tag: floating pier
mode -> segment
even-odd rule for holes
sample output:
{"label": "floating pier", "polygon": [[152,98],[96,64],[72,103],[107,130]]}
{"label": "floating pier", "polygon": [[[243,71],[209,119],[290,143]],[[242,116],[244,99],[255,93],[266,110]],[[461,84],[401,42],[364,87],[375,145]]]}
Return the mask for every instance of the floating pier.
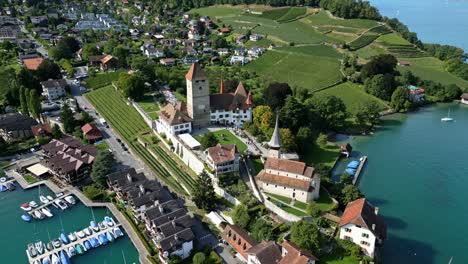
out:
{"label": "floating pier", "polygon": [[352,182],[354,186],[357,182],[364,166],[366,163],[368,158],[367,156],[363,156],[358,167],[358,169],[357,169]]}
{"label": "floating pier", "polygon": [[[70,258],[74,257],[70,255],[69,250],[70,247],[76,247],[79,243],[85,251],[84,254],[93,249],[86,250],[84,243],[87,239],[88,242],[91,238],[99,239],[100,234],[106,235],[106,232],[111,232],[114,236],[115,241],[120,237],[115,236],[113,230],[113,229],[117,227],[120,229],[121,225],[120,223],[116,223],[112,217],[113,226],[105,228],[104,230],[100,230],[96,232],[90,228],[93,232],[90,236],[86,236],[83,238],[79,238],[76,234],[79,230],[73,233],[76,235],[77,239],[76,241],[71,241],[67,244],[64,244],[61,240],[61,246],[57,248],[54,247],[53,251],[48,251],[45,247],[44,243],[44,253],[40,255],[34,256],[36,257],[31,257],[26,253],[28,260],[30,264],[34,264],[35,261],[39,261],[41,264],[43,259],[47,257],[51,258],[54,253],[59,256],[61,251],[64,250],[69,257]],[[114,242],[108,241],[107,245]],[[121,230],[123,237],[124,232]],[[75,256],[81,255],[77,253]],[[100,246],[106,246],[101,244]],[[27,248],[26,251],[27,253]]]}
{"label": "floating pier", "polygon": [[66,203],[68,207],[72,206],[64,200],[65,197],[71,194],[70,193],[69,191],[64,191],[62,195],[53,199],[53,200],[45,204],[41,204],[37,207],[33,208],[29,211],[27,211],[28,214],[35,218],[34,212],[39,211],[44,208],[46,208],[51,205],[58,208],[55,203],[58,200],[62,200]]}

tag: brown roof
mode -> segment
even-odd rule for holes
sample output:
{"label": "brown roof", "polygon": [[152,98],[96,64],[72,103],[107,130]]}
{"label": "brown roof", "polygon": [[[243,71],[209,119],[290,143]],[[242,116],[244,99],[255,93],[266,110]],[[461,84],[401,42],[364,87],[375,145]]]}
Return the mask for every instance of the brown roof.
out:
{"label": "brown roof", "polygon": [[101,63],[105,64],[109,62],[110,61],[115,59],[114,57],[110,55],[108,55],[104,56],[102,59],[101,57],[101,61],[100,59]]}
{"label": "brown roof", "polygon": [[256,245],[249,249],[245,252],[249,255],[255,255],[261,264],[275,264],[279,262],[281,260],[282,256],[281,252],[278,245],[277,245],[275,241],[262,241],[261,243]]}
{"label": "brown roof", "polygon": [[247,260],[247,256],[246,251],[253,247],[253,246],[257,245],[257,242],[251,238],[247,232],[238,226],[236,225],[228,225],[223,231],[222,237],[224,238],[227,243],[228,243],[239,253]]}
{"label": "brown roof", "polygon": [[310,262],[308,261],[317,261],[318,259],[308,251],[300,248],[295,244],[291,242],[285,240],[282,244],[283,250],[287,252],[278,264],[306,264]]}
{"label": "brown roof", "polygon": [[93,124],[88,123],[81,127],[81,129],[84,135],[87,139],[92,140],[100,139],[102,138],[102,134],[100,130]]}
{"label": "brown roof", "polygon": [[289,177],[285,176],[281,176],[268,173],[267,174],[265,170],[261,170],[257,177],[258,180],[266,183],[275,184],[282,186],[284,186],[290,188],[297,189],[309,192],[311,190],[313,190],[313,188],[310,184],[311,180],[303,180]]}
{"label": "brown roof", "polygon": [[37,137],[37,136],[48,135],[52,134],[52,130],[49,124],[45,124],[41,125],[36,125],[31,127],[33,135]]}
{"label": "brown roof", "polygon": [[42,62],[43,60],[43,58],[42,58],[38,57],[40,58],[36,58],[24,59],[23,62],[24,66],[29,70],[37,70],[37,69]]}
{"label": "brown roof", "polygon": [[364,227],[374,233],[378,238],[382,239],[386,239],[386,226],[383,220],[384,219],[377,214],[374,206],[373,206],[364,198],[359,199],[349,203],[348,204],[341,218],[339,225],[341,227],[348,224],[352,224]]}
{"label": "brown roof", "polygon": [[169,63],[174,63],[175,61],[175,59],[173,58],[166,58],[164,59],[160,59],[160,63],[166,64]]}
{"label": "brown roof", "polygon": [[198,79],[207,79],[207,75],[206,73],[201,67],[199,63],[194,63],[189,70],[186,75],[186,80],[193,81],[191,80]]}
{"label": "brown roof", "polygon": [[303,162],[276,158],[270,157],[268,157],[265,163],[265,169],[269,169],[287,172],[302,175],[308,177],[313,177],[315,170],[313,167],[308,166]]}
{"label": "brown roof", "polygon": [[224,27],[217,30],[220,32],[223,33],[230,33],[231,31],[228,27]]}
{"label": "brown roof", "polygon": [[237,148],[235,144],[224,145],[218,144],[216,146],[208,148],[207,150],[208,154],[214,162],[216,164],[232,161],[235,159],[235,155],[237,152]]}
{"label": "brown roof", "polygon": [[210,106],[212,110],[236,110],[237,108],[245,110],[253,106],[253,100],[251,94],[247,92],[242,82],[240,82],[237,88],[234,93],[224,93],[224,83],[220,82],[220,94],[214,94],[210,95]]}
{"label": "brown roof", "polygon": [[468,93],[464,93],[461,95],[461,99],[463,99],[468,100]]}
{"label": "brown roof", "polygon": [[105,57],[107,56],[105,55],[97,55],[93,56],[89,56],[88,58],[88,61],[91,63],[101,62],[101,60]]}
{"label": "brown roof", "polygon": [[163,120],[171,125],[171,126],[180,124],[185,123],[191,122],[192,120],[188,115],[186,106],[184,102],[179,101],[176,106],[173,105],[169,103],[159,112],[159,118],[163,119]]}

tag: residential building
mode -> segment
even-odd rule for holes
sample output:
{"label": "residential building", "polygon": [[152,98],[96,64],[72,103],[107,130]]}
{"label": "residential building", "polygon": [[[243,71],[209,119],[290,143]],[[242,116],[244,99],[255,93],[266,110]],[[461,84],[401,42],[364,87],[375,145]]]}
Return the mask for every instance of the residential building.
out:
{"label": "residential building", "polygon": [[154,58],[160,58],[165,56],[164,51],[161,49],[152,47],[148,47],[150,48],[145,49],[144,53],[147,57]]}
{"label": "residential building", "polygon": [[26,69],[33,71],[37,70],[37,69],[42,62],[44,58],[38,57],[34,58],[32,58],[24,59],[22,60],[22,64],[26,67]]}
{"label": "residential building", "polygon": [[48,124],[38,124],[40,125],[35,125],[31,127],[33,135],[37,138],[41,137],[45,137],[53,135],[52,134],[52,129],[50,125]]}
{"label": "residential building", "polygon": [[248,57],[242,56],[232,56],[230,59],[230,65],[240,64],[243,65],[247,64],[250,61],[246,58]]}
{"label": "residential building", "polygon": [[257,58],[262,54],[264,53],[265,49],[262,48],[257,46],[255,46],[251,47],[248,51],[249,52],[247,52],[250,57]]}
{"label": "residential building", "polygon": [[101,70],[105,71],[107,70],[116,69],[118,66],[118,62],[117,58],[114,57],[110,55],[107,55],[103,57],[100,62],[101,62],[100,65]]}
{"label": "residential building", "polygon": [[413,85],[409,85],[407,88],[409,92],[410,98],[410,99],[413,103],[417,103],[422,102],[425,100],[425,91],[424,89]]}
{"label": "residential building", "polygon": [[279,245],[274,241],[262,241],[262,242],[254,246],[246,251],[248,257],[247,262],[249,264],[273,264],[281,262],[282,256],[281,251]]}
{"label": "residential building", "polygon": [[37,121],[30,117],[19,113],[10,113],[6,114],[0,115],[0,135],[4,141],[8,142],[12,142],[29,138],[33,136],[33,133],[31,127],[37,125]]}
{"label": "residential building", "polygon": [[339,238],[350,241],[360,246],[363,252],[370,257],[374,257],[378,246],[381,246],[386,238],[386,226],[382,217],[378,213],[378,208],[370,204],[365,198],[361,198],[352,202],[348,203],[339,223],[340,231]]}
{"label": "residential building", "polygon": [[201,38],[201,37],[198,32],[198,30],[189,30],[188,35],[188,39],[195,40],[200,40]]}
{"label": "residential building", "polygon": [[42,22],[47,20],[49,18],[45,15],[41,15],[43,16],[30,16],[30,20],[32,24],[36,25],[41,23]]}
{"label": "residential building", "polygon": [[222,27],[224,28],[219,28],[218,30],[218,34],[221,35],[225,36],[226,35],[230,34],[231,33],[231,29],[227,27]]}
{"label": "residential building", "polygon": [[285,239],[281,245],[282,249],[281,251],[282,257],[278,264],[315,264],[318,259],[308,251],[300,248],[295,244],[289,241],[286,240]]}
{"label": "residential building", "polygon": [[251,42],[252,41],[260,41],[258,40],[262,39],[262,35],[254,33],[255,34],[251,34],[249,38]]}
{"label": "residential building", "polygon": [[198,62],[198,58],[193,56],[186,56],[183,60],[184,64],[187,65],[191,65]]}
{"label": "residential building", "polygon": [[207,159],[206,161],[208,166],[213,172],[216,175],[224,174],[229,173],[234,173],[239,171],[239,164],[240,156],[238,152],[235,144],[224,145],[218,144],[216,146],[212,147],[206,149]]}
{"label": "residential building", "polygon": [[402,67],[407,67],[411,66],[411,63],[408,61],[398,61],[398,65]]}
{"label": "residential building", "polygon": [[44,166],[48,168],[50,173],[68,183],[74,184],[89,176],[92,164],[97,154],[97,149],[91,145],[85,145],[78,140],[69,136],[65,136],[60,139],[54,139],[50,142],[42,147],[45,158],[41,163]]}
{"label": "residential building", "polygon": [[464,104],[468,104],[468,93],[463,93],[460,98],[461,98],[460,102]]}
{"label": "residential building", "polygon": [[97,127],[96,125],[91,123],[87,123],[81,127],[81,129],[83,133],[83,137],[91,143],[98,142],[96,141],[102,140],[103,136],[101,132]]}
{"label": "residential building", "polygon": [[177,61],[173,58],[163,58],[165,59],[160,59],[160,62],[162,65],[170,67],[175,66],[176,62]]}
{"label": "residential building", "polygon": [[43,89],[42,96],[46,97],[49,100],[53,100],[57,99],[66,95],[66,86],[68,85],[65,79],[49,79],[49,80],[41,82],[40,83]]}
{"label": "residential building", "polygon": [[192,129],[192,119],[188,116],[186,106],[184,102],[178,101],[175,105],[168,103],[158,114],[159,118],[156,122],[156,128],[158,133],[162,133],[168,135],[174,135],[186,133],[191,133]]}
{"label": "residential building", "polygon": [[217,49],[217,51],[218,55],[222,56],[229,55],[229,49],[227,48],[221,48]]}
{"label": "residential building", "polygon": [[240,227],[236,225],[228,225],[223,231],[222,235],[223,239],[239,254],[237,255],[243,262],[247,262],[248,258],[247,251],[254,246],[258,244],[255,240],[253,240],[245,230]]}

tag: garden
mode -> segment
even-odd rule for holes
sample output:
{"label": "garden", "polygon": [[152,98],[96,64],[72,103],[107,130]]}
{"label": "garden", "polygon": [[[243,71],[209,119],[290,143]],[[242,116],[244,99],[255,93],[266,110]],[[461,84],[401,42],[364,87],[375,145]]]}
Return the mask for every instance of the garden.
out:
{"label": "garden", "polygon": [[[229,131],[226,129],[216,131],[212,132],[216,138],[218,142],[219,143],[224,145],[231,144],[236,144],[238,152],[240,153],[244,153],[247,149],[247,145],[244,143]],[[204,134],[200,134],[202,135],[197,135],[196,134],[195,139],[200,142],[201,141]]]}

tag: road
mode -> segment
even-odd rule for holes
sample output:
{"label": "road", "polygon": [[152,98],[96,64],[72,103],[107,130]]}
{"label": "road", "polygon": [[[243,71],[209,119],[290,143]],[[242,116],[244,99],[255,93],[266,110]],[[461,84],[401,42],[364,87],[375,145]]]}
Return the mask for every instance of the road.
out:
{"label": "road", "polygon": [[21,28],[21,32],[22,32],[34,43],[36,47],[36,51],[42,55],[42,57],[47,58],[48,58],[48,51],[39,43],[38,43],[30,33],[31,32],[27,31],[23,24],[21,22],[20,30]]}

